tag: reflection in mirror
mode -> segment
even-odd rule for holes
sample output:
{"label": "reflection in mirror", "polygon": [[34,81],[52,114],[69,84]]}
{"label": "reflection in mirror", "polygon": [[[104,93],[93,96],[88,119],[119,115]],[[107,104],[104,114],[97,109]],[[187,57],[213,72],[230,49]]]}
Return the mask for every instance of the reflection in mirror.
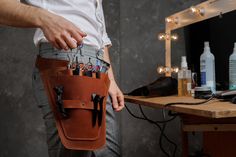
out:
{"label": "reflection in mirror", "polygon": [[[236,11],[235,11],[225,14],[221,17],[217,17],[193,24],[182,28],[184,32],[184,38],[186,53],[188,60],[189,66],[193,72],[197,72],[198,76],[198,83],[200,86],[200,56],[203,52],[204,45],[204,41],[209,41],[211,50],[215,57],[216,80],[217,86],[217,90],[224,90],[228,89],[229,79],[229,56],[233,53],[234,42],[236,42]],[[172,45],[172,53],[176,53],[176,45]]]}

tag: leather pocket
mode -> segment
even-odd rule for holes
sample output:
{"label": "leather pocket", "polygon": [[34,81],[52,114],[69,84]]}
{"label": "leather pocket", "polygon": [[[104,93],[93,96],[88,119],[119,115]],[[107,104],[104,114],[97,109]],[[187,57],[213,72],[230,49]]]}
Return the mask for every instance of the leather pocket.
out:
{"label": "leather pocket", "polygon": [[[56,75],[50,76],[46,80],[49,93],[51,101],[51,106],[55,116],[57,123],[57,127],[63,144],[67,145],[68,141],[82,141],[85,143],[91,143],[95,144],[98,148],[102,145],[104,145],[106,135],[105,132],[105,115],[107,94],[109,85],[109,80],[107,74],[102,74],[100,79],[83,76],[69,75],[64,73],[57,73]],[[55,87],[63,87],[63,92],[61,96],[62,100],[62,105],[68,117],[63,117],[60,112],[60,109],[58,109],[57,98],[58,96],[55,91]],[[92,96],[95,94],[104,97],[101,105],[97,104],[97,107],[95,104]],[[78,148],[89,149],[82,146],[78,146]],[[90,146],[92,150],[95,149]],[[68,148],[72,148],[69,145]]]}
{"label": "leather pocket", "polygon": [[85,76],[73,75],[72,71],[67,69],[68,62],[50,59],[45,59],[38,57],[37,60],[36,65],[39,69],[43,82],[45,88],[49,99],[51,109],[52,109],[55,118],[59,136],[63,145],[68,149],[79,150],[95,150],[100,148],[105,145],[106,137],[106,101],[110,82],[107,74],[101,73],[100,78],[94,78]]}

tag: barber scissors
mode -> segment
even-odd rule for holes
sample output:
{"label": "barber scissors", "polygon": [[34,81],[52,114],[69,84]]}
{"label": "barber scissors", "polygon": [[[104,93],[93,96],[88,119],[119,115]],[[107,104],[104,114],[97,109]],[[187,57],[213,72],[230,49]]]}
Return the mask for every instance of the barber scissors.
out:
{"label": "barber scissors", "polygon": [[[67,66],[68,69],[74,69],[78,63],[77,64],[78,60],[75,58],[78,58],[78,55],[82,56],[82,50],[81,50],[83,46],[83,44],[81,44],[76,48],[77,50],[74,54],[71,49],[71,53],[68,53],[67,55],[69,62]],[[74,66],[75,64],[75,67]]]}

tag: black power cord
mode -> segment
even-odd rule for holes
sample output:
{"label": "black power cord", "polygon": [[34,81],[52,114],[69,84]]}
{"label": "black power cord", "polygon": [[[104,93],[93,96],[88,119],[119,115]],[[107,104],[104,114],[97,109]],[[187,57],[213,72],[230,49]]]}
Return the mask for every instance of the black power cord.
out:
{"label": "black power cord", "polygon": [[[164,150],[163,146],[163,139],[162,141],[163,137],[167,140],[167,141],[173,145],[174,145],[174,148],[173,157],[175,157],[176,152],[177,148],[177,145],[172,141],[168,138],[169,137],[165,135],[164,131],[166,127],[167,123],[173,120],[178,116],[176,115],[175,115],[171,118],[167,120],[159,121],[153,121],[147,117],[142,108],[140,104],[139,107],[139,108],[142,114],[145,119],[146,120],[151,123],[155,124],[156,126],[159,125],[160,127],[160,128],[158,127],[160,129],[161,133],[159,139],[160,148],[162,147],[163,149]],[[163,117],[165,120],[165,115],[164,110],[162,110]],[[166,151],[165,154],[166,155],[169,157],[170,156]],[[157,123],[163,123],[162,128],[161,127],[160,124]],[[163,150],[163,152],[164,154],[164,152]]]}
{"label": "black power cord", "polygon": [[[176,152],[177,148],[177,145],[172,141],[171,141],[165,133],[165,131],[164,133],[167,123],[175,119],[178,115],[179,114],[172,114],[170,111],[168,115],[173,117],[167,120],[159,121],[154,121],[148,118],[143,111],[143,110],[140,104],[139,103],[139,108],[141,113],[143,117],[140,117],[133,114],[127,106],[126,104],[125,106],[126,108],[129,113],[130,114],[134,117],[138,119],[145,120],[152,124],[153,124],[158,127],[158,128],[161,132],[160,136],[159,137],[159,143],[161,151],[168,157],[172,156],[167,152],[166,151],[163,147],[163,138],[164,138],[170,143],[173,145],[174,145],[173,157],[175,157]],[[169,106],[178,105],[200,105],[204,104],[208,102],[216,97],[217,96],[213,94],[211,97],[206,100],[194,103],[183,102],[179,102],[169,103],[164,106],[164,108],[165,108]],[[163,110],[163,116],[165,120],[165,118],[164,109]],[[161,126],[160,124],[162,124],[162,128]]]}
{"label": "black power cord", "polygon": [[[178,116],[176,115],[171,118],[167,120],[159,121],[154,121],[148,118],[143,111],[142,107],[140,106],[142,105],[139,105],[140,113],[141,111],[143,117],[140,117],[133,114],[127,106],[126,104],[125,106],[126,108],[129,113],[130,114],[134,117],[138,119],[145,120],[152,124],[153,124],[158,127],[158,128],[161,132],[160,136],[159,137],[159,143],[161,151],[167,156],[170,157],[169,153],[167,152],[166,151],[163,146],[163,142],[162,144],[163,138],[164,138],[170,143],[175,146],[174,147],[173,157],[175,157],[176,152],[177,148],[177,146],[174,142],[170,140],[166,134],[164,132],[166,126],[166,122],[167,123],[173,120]],[[161,127],[160,123],[164,125]]]}
{"label": "black power cord", "polygon": [[183,102],[177,102],[165,104],[165,107],[176,105],[200,105],[204,104],[208,102],[216,97],[217,96],[213,94],[211,97],[206,100],[198,102],[193,103]]}

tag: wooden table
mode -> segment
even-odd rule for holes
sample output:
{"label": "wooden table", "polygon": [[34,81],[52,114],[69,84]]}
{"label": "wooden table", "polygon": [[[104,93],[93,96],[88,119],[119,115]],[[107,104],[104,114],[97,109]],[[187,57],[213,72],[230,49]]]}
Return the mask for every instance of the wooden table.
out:
{"label": "wooden table", "polygon": [[[166,109],[181,113],[181,122],[182,128],[183,156],[188,157],[188,132],[192,132],[197,131],[203,132],[203,144],[204,152],[208,154],[212,157],[236,157],[236,105],[229,102],[223,102],[219,100],[212,100],[206,104],[198,105],[182,105],[170,106],[166,108]],[[194,99],[191,97],[180,97],[176,96],[164,97],[155,97],[151,98],[138,96],[125,96],[125,101],[131,103],[143,105],[159,109],[163,108],[167,103],[178,102],[198,102],[203,100]]]}

